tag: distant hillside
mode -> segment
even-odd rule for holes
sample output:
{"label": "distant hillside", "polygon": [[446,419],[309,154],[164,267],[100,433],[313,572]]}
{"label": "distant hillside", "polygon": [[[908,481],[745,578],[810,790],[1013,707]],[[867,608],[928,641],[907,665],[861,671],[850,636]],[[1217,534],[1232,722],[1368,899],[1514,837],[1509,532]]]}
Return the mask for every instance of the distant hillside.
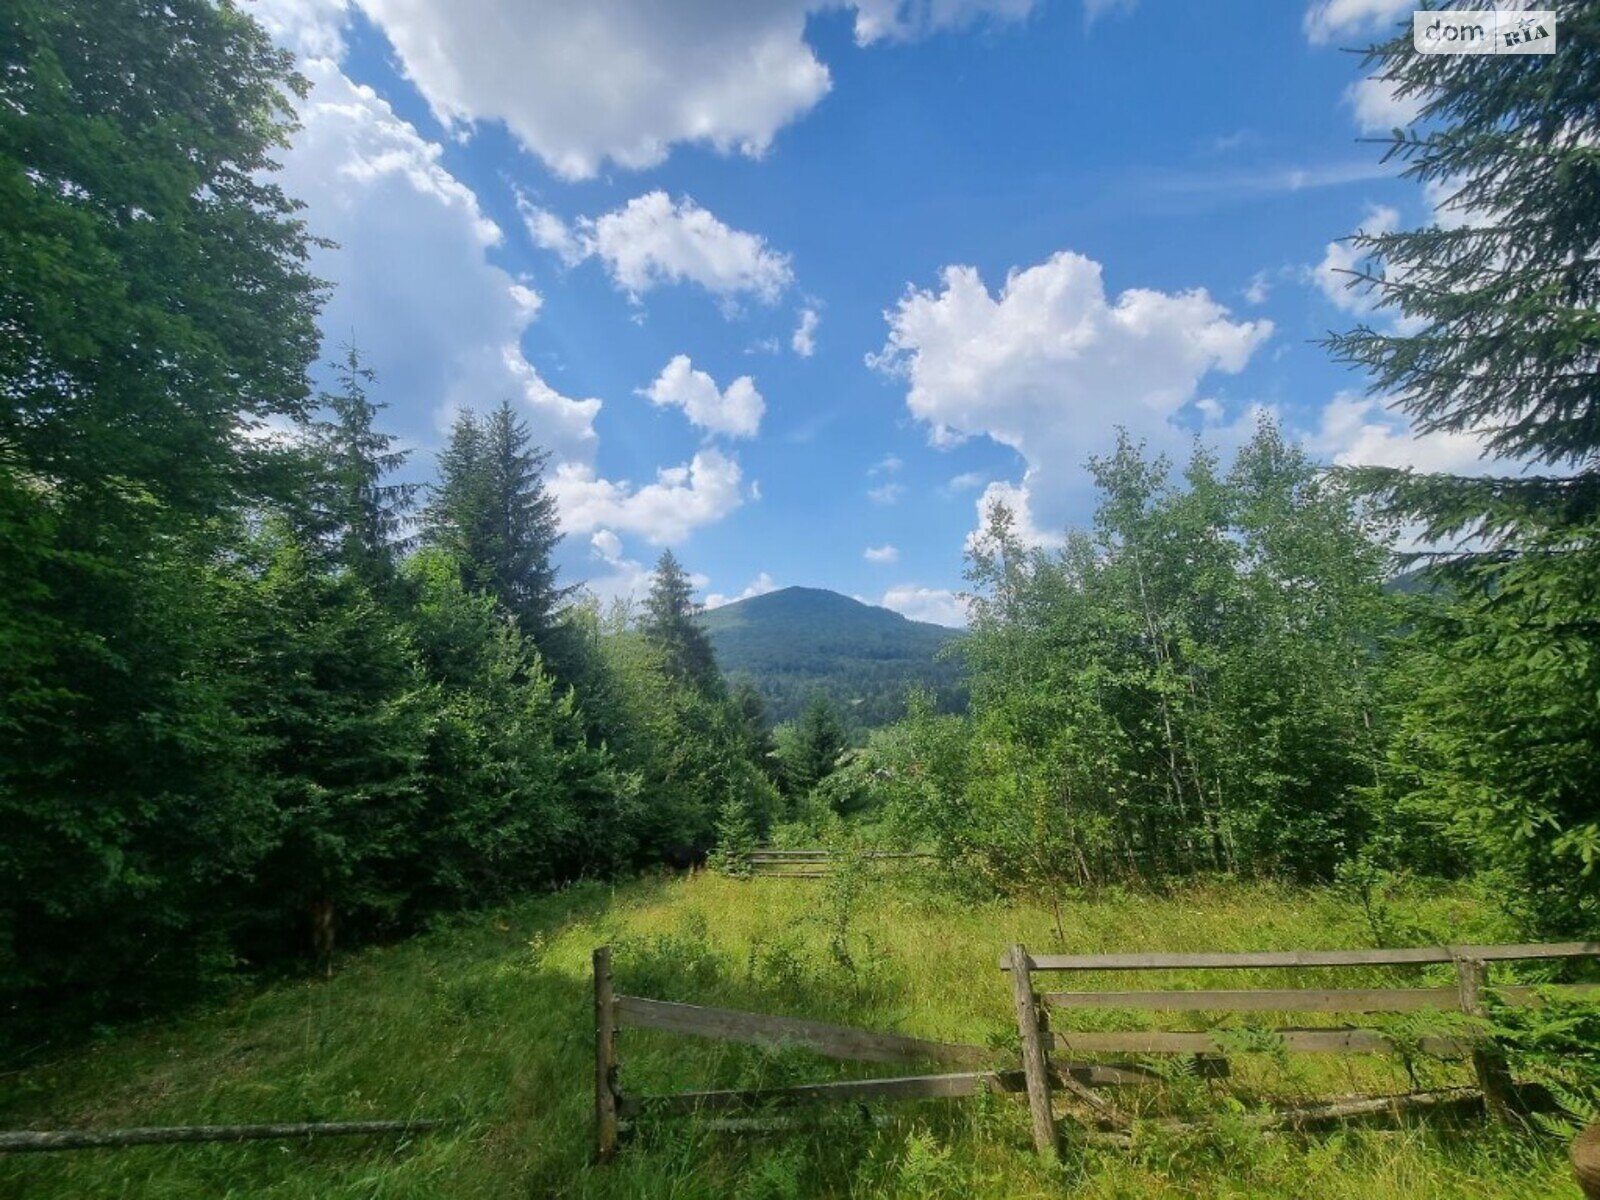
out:
{"label": "distant hillside", "polygon": [[1383,585],[1385,591],[1391,594],[1407,595],[1448,593],[1451,589],[1450,583],[1445,577],[1428,575],[1428,567],[1424,565],[1410,568],[1390,578]]}
{"label": "distant hillside", "polygon": [[790,587],[705,612],[701,620],[711,636],[721,668],[731,679],[750,678],[760,687],[774,723],[796,718],[814,690],[820,690],[833,701],[843,720],[859,728],[888,724],[903,714],[905,691],[916,682],[933,688],[943,709],[958,710],[966,703],[959,661],[935,658],[941,649],[962,636],[958,630],[908,619],[888,609],[872,606],[825,589]]}

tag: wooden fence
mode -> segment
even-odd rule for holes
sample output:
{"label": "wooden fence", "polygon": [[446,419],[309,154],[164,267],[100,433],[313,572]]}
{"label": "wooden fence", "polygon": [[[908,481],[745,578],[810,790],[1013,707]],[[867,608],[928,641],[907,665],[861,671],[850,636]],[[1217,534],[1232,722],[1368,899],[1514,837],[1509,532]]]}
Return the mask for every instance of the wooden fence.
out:
{"label": "wooden fence", "polygon": [[[1001,957],[1000,968],[1010,974],[1023,1052],[1023,1067],[1036,1147],[1049,1156],[1056,1148],[1051,1054],[1224,1054],[1239,1047],[1226,1033],[1161,1030],[1083,1032],[1050,1028],[1051,1010],[1117,1009],[1153,1012],[1370,1014],[1387,1012],[1452,1011],[1482,1017],[1490,962],[1600,957],[1600,942],[1554,944],[1429,947],[1381,950],[1283,951],[1237,953],[1032,955],[1020,944]],[[1034,991],[1033,972],[1343,968],[1453,963],[1457,978],[1452,987],[1214,989],[1118,991]],[[1420,1038],[1419,1050],[1441,1057],[1471,1057],[1485,1103],[1495,1114],[1504,1114],[1514,1091],[1504,1060],[1484,1041],[1443,1035]],[[1378,1053],[1395,1051],[1396,1045],[1379,1030],[1355,1028],[1275,1029],[1274,1043],[1296,1053]],[[1537,989],[1513,986],[1496,989],[1498,997],[1513,1003],[1535,1001]],[[1598,985],[1568,985],[1550,989],[1565,996],[1600,995]],[[1103,1116],[1113,1116],[1106,1104],[1068,1086]],[[1398,1098],[1356,1098],[1344,1111],[1362,1111],[1360,1103],[1381,1104]]]}
{"label": "wooden fence", "polygon": [[[772,849],[763,847],[753,852],[750,858],[753,874],[760,877],[793,878],[809,879],[828,877],[842,856],[829,849]],[[916,860],[931,859],[934,855],[924,852],[891,852],[871,851],[862,853],[857,857],[875,863],[908,863]]]}
{"label": "wooden fence", "polygon": [[[1240,1043],[1225,1032],[1170,1030],[1094,1031],[1052,1030],[1047,1017],[1052,1010],[1113,1009],[1158,1012],[1347,1014],[1434,1011],[1483,1016],[1488,963],[1600,956],[1600,941],[1562,944],[1430,947],[1404,949],[1172,954],[1031,955],[1019,944],[1002,956],[999,966],[1009,974],[1022,1051],[1021,1069],[996,1063],[1001,1051],[807,1020],[614,994],[609,946],[594,951],[596,1149],[602,1161],[614,1155],[620,1134],[642,1117],[768,1110],[755,1127],[772,1128],[770,1110],[839,1102],[950,1099],[987,1091],[1026,1094],[1036,1148],[1047,1157],[1056,1152],[1055,1100],[1074,1101],[1104,1138],[1126,1145],[1130,1122],[1095,1087],[1152,1083],[1161,1074],[1136,1063],[1086,1060],[1082,1055],[1192,1054],[1206,1074],[1227,1075],[1226,1053],[1241,1053]],[[957,1071],[768,1088],[641,1095],[625,1091],[620,1078],[617,1034],[629,1028],[765,1046],[797,1045],[833,1059],[884,1064],[937,1064]],[[1457,978],[1452,987],[1269,988],[1158,990],[1035,991],[1034,972],[1275,969],[1386,967],[1453,964]],[[1480,1092],[1458,1089],[1401,1096],[1360,1096],[1284,1109],[1268,1116],[1262,1124],[1288,1125],[1480,1100]],[[1510,1105],[1513,1085],[1504,1062],[1485,1041],[1446,1032],[1416,1040],[1417,1049],[1441,1057],[1471,1057],[1484,1101],[1497,1114]],[[1398,1048],[1381,1030],[1357,1028],[1273,1029],[1272,1046],[1298,1053],[1385,1053]],[[1508,1002],[1533,1002],[1546,990],[1569,997],[1600,996],[1600,984],[1549,987],[1504,986],[1495,993]],[[718,1120],[724,1128],[751,1128],[750,1120]]]}
{"label": "wooden fence", "polygon": [[[976,1045],[932,1041],[904,1035],[806,1020],[615,994],[612,984],[610,947],[600,947],[593,954],[596,1020],[595,1083],[597,1154],[603,1162],[614,1155],[620,1135],[641,1117],[763,1111],[769,1114],[759,1127],[772,1126],[771,1110],[843,1102],[932,1100],[965,1097],[983,1090],[1017,1093],[1027,1085],[1022,1070],[995,1068],[994,1061],[1002,1052]],[[937,1065],[962,1069],[952,1073],[911,1075],[744,1090],[699,1091],[664,1095],[640,1095],[624,1090],[620,1076],[618,1032],[628,1029],[649,1029],[716,1040],[767,1046],[794,1045],[837,1060],[900,1065]],[[1137,1067],[1059,1062],[1051,1070],[1056,1087],[1110,1086],[1151,1081],[1153,1072]],[[725,1128],[749,1128],[736,1120],[721,1122]]]}

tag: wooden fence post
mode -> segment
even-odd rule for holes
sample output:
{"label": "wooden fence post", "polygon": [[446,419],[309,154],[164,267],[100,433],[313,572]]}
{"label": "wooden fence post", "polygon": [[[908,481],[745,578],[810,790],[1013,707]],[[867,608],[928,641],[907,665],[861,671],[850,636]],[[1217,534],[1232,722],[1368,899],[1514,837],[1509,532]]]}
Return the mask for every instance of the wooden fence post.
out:
{"label": "wooden fence post", "polygon": [[609,1161],[615,1153],[618,1139],[618,1120],[616,1086],[615,1034],[616,1030],[611,971],[611,951],[609,946],[600,946],[593,951],[594,996],[596,1033],[595,1052],[595,1099],[597,1160],[603,1163]]}
{"label": "wooden fence post", "polygon": [[[1494,1047],[1478,1037],[1472,1048],[1472,1061],[1488,1112],[1498,1120],[1508,1119],[1514,1096],[1514,1083],[1503,1055]],[[1460,957],[1456,961],[1461,1012],[1480,1018],[1487,1018],[1487,1009],[1481,995],[1482,989],[1487,986],[1487,970],[1484,961]]]}
{"label": "wooden fence post", "polygon": [[1014,944],[1010,953],[1010,968],[1022,1050],[1025,1080],[1036,1150],[1049,1161],[1056,1157],[1056,1138],[1051,1096],[1049,1071],[1040,1018],[1031,981],[1030,960],[1023,944]]}

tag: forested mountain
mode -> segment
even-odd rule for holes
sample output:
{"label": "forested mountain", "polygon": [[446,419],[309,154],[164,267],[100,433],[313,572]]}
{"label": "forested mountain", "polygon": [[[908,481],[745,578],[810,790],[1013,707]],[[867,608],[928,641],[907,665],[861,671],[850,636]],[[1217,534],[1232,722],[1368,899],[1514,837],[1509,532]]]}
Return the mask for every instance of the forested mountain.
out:
{"label": "forested mountain", "polygon": [[701,616],[723,671],[732,678],[746,677],[756,682],[774,722],[797,719],[813,692],[825,694],[848,725],[869,729],[904,715],[906,689],[919,683],[933,689],[940,709],[955,712],[966,705],[960,660],[939,652],[962,636],[957,630],[909,619],[886,608],[869,605],[826,589],[790,587],[710,610]]}

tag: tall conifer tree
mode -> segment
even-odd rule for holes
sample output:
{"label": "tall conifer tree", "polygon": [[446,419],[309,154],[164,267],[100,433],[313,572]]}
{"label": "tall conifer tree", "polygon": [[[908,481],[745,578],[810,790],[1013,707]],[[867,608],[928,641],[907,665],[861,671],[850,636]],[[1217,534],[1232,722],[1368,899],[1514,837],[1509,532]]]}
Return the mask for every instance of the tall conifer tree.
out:
{"label": "tall conifer tree", "polygon": [[720,696],[724,689],[709,636],[697,620],[700,609],[693,597],[693,586],[686,572],[670,550],[665,550],[658,561],[651,587],[643,606],[641,627],[646,636],[662,652],[665,669],[674,680],[692,685],[707,696]]}
{"label": "tall conifer tree", "polygon": [[1453,832],[1513,880],[1509,891],[1534,922],[1548,929],[1588,930],[1600,914],[1600,717],[1600,446],[1600,8],[1571,0],[1555,4],[1554,55],[1421,55],[1409,32],[1369,52],[1369,65],[1401,96],[1423,103],[1418,127],[1394,133],[1387,155],[1407,162],[1406,175],[1442,195],[1436,219],[1424,228],[1355,238],[1371,262],[1354,282],[1407,319],[1401,328],[1362,327],[1328,339],[1336,358],[1369,371],[1372,385],[1422,432],[1474,433],[1489,452],[1521,465],[1474,478],[1378,467],[1357,472],[1357,481],[1441,547],[1463,602],[1421,623],[1400,706],[1402,734],[1395,748],[1397,802],[1423,810],[1426,824]]}
{"label": "tall conifer tree", "polygon": [[1422,103],[1422,116],[1414,129],[1394,131],[1385,157],[1407,163],[1403,174],[1439,196],[1435,220],[1416,230],[1358,234],[1351,242],[1368,260],[1349,283],[1407,321],[1402,328],[1363,326],[1326,340],[1337,359],[1370,372],[1370,388],[1408,416],[1417,432],[1473,433],[1491,454],[1544,470],[1465,477],[1390,468],[1365,468],[1358,478],[1404,518],[1422,521],[1432,541],[1473,535],[1491,558],[1515,553],[1546,534],[1575,529],[1600,517],[1600,13],[1592,3],[1556,3],[1558,36],[1555,55],[1425,55],[1415,52],[1411,30],[1369,52],[1368,67],[1398,95]]}
{"label": "tall conifer tree", "polygon": [[465,412],[456,419],[448,446],[440,460],[441,480],[430,501],[425,523],[429,540],[450,552],[460,566],[463,582],[470,590],[490,593],[516,619],[523,633],[548,652],[559,618],[560,607],[572,589],[559,587],[553,556],[562,536],[555,501],[544,485],[543,472],[550,455],[534,445],[526,422],[505,401],[485,419]]}
{"label": "tall conifer tree", "polygon": [[543,475],[550,454],[534,445],[526,422],[516,415],[509,403],[504,401],[486,420],[484,447],[494,520],[491,560],[494,566],[490,586],[517,618],[525,634],[541,644],[547,643],[560,607],[570,590],[559,587],[552,557],[562,537],[555,499],[544,486]]}
{"label": "tall conifer tree", "polygon": [[395,437],[375,428],[376,415],[385,405],[372,401],[368,390],[375,378],[354,347],[347,347],[344,358],[335,366],[338,389],[321,397],[333,416],[317,427],[321,460],[317,465],[327,474],[320,487],[322,497],[317,516],[337,560],[370,587],[381,592],[395,581],[397,556],[404,547],[408,517],[418,485],[388,482],[385,478],[404,465],[408,453],[395,448]]}

